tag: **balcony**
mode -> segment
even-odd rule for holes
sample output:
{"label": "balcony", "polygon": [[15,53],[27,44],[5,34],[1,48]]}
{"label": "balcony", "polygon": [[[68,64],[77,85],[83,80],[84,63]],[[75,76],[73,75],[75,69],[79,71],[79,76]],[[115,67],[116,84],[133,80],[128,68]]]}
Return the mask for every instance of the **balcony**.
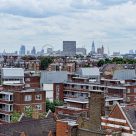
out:
{"label": "balcony", "polygon": [[13,93],[9,92],[5,92],[4,91],[0,92],[0,100],[5,101],[13,101]]}
{"label": "balcony", "polygon": [[8,112],[12,112],[13,110],[13,105],[11,104],[0,104],[0,111]]}
{"label": "balcony", "polygon": [[11,121],[11,115],[7,114],[0,113],[0,119],[1,121],[10,123]]}
{"label": "balcony", "polygon": [[66,102],[71,102],[75,103],[88,104],[88,99],[81,97],[77,98],[68,98],[63,100]]}

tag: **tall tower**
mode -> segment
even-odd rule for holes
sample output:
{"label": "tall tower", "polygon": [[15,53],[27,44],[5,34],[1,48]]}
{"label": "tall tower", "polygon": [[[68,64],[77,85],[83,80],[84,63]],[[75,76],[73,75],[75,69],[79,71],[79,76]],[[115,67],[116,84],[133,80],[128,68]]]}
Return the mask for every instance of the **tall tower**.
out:
{"label": "tall tower", "polygon": [[103,44],[101,50],[102,48],[102,56],[104,53],[104,47]]}
{"label": "tall tower", "polygon": [[36,50],[34,45],[31,51],[32,56],[33,55],[36,55]]}
{"label": "tall tower", "polygon": [[23,44],[20,48],[19,54],[22,56],[25,55],[26,51],[26,49],[24,45]]}
{"label": "tall tower", "polygon": [[63,54],[66,56],[72,56],[76,55],[76,41],[63,41]]}
{"label": "tall tower", "polygon": [[95,45],[93,40],[92,44],[92,48],[91,53],[94,54],[95,52]]}

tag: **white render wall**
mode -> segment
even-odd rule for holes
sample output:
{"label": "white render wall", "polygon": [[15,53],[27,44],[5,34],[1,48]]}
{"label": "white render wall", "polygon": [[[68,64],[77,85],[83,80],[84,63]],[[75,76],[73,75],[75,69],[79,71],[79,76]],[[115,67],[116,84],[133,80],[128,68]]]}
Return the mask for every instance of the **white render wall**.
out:
{"label": "white render wall", "polygon": [[51,101],[53,101],[53,84],[43,84],[43,90],[46,91],[46,98],[47,98]]}
{"label": "white render wall", "polygon": [[5,77],[3,78],[8,77],[24,77],[24,69],[22,68],[2,68],[2,77]]}

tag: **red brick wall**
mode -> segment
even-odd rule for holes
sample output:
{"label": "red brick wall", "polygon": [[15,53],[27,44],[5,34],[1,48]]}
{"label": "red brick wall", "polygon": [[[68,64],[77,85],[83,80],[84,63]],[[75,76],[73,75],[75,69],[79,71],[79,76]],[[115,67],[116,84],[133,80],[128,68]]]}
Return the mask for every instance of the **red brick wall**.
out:
{"label": "red brick wall", "polygon": [[[40,88],[40,76],[26,76],[25,79],[25,84],[30,84],[30,88]],[[27,81],[27,78],[31,79],[29,80],[31,81]]]}
{"label": "red brick wall", "polygon": [[74,110],[66,108],[61,108],[57,107],[56,106],[55,111],[57,114],[60,113],[72,115],[75,114],[85,112],[87,113],[88,111],[88,109],[83,109],[85,110],[81,109],[83,110]]}
{"label": "red brick wall", "polygon": [[68,123],[59,121],[57,121],[56,128],[56,136],[69,136],[69,128]]}
{"label": "red brick wall", "polygon": [[[42,104],[42,110],[38,111],[41,112],[45,112],[46,111],[46,107],[45,103],[46,99],[46,92],[45,91],[41,91],[39,92],[15,92],[13,98],[14,110],[21,112],[25,111],[24,110],[24,107],[27,105],[31,105],[34,109],[35,107],[35,105],[40,104]],[[31,95],[32,96],[32,100],[30,101],[25,101],[25,95]],[[42,95],[42,100],[35,100],[35,95],[40,95],[38,94]]]}
{"label": "red brick wall", "polygon": [[[63,83],[54,83],[53,86],[53,94],[54,100],[59,99],[59,100],[63,101],[64,100],[64,96],[63,91],[64,87]],[[58,93],[57,95],[57,91],[58,89]],[[58,94],[58,98],[57,97]]]}

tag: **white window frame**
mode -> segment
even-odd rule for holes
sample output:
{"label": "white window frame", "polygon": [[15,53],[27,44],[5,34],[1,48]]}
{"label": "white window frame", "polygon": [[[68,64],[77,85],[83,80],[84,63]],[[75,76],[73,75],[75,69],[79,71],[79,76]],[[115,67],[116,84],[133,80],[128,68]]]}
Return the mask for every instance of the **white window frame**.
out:
{"label": "white window frame", "polygon": [[128,88],[127,91],[127,93],[130,93],[130,88]]}
{"label": "white window frame", "polygon": [[42,104],[38,104],[36,105],[35,106],[36,110],[42,110]]}
{"label": "white window frame", "polygon": [[25,101],[31,101],[32,99],[32,95],[25,95],[24,100]]}
{"label": "white window frame", "polygon": [[26,81],[30,82],[30,78],[26,78],[25,81],[28,82]]}
{"label": "white window frame", "polygon": [[[42,95],[41,94],[37,94],[36,96],[35,94],[35,100],[42,100]],[[40,98],[37,98],[38,97]]]}
{"label": "white window frame", "polygon": [[30,87],[30,84],[25,84],[25,87]]}

